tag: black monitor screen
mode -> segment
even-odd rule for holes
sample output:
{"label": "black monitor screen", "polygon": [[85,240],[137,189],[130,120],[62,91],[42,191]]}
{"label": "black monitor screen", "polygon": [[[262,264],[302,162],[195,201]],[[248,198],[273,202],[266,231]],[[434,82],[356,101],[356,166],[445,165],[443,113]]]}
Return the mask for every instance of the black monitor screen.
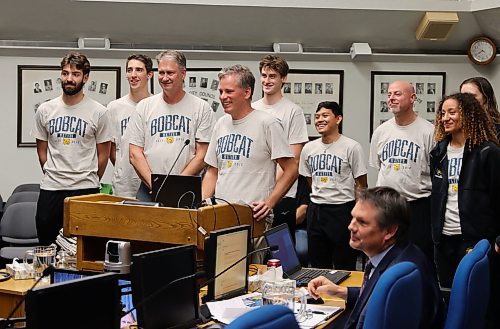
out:
{"label": "black monitor screen", "polygon": [[[80,279],[82,278],[99,274],[100,273],[95,272],[85,271],[81,271],[66,269],[55,268],[51,273],[50,280],[51,283],[57,283]],[[118,280],[121,291],[121,309],[123,314],[128,312],[129,310],[133,308],[132,295],[131,288],[131,284],[130,280],[120,279]],[[125,328],[131,324],[136,323],[137,315],[135,310],[129,314],[123,317],[122,316],[120,328]]]}
{"label": "black monitor screen", "polygon": [[[215,277],[229,267],[248,254],[250,243],[250,225],[242,225],[234,227],[210,232],[210,236],[205,241],[205,267],[209,278]],[[229,298],[246,293],[247,289],[248,259],[245,259],[223,274],[208,285],[207,300],[217,300],[225,298]]]}
{"label": "black monitor screen", "polygon": [[69,281],[36,288],[28,293],[26,299],[26,327],[32,329],[44,329],[49,328],[56,329],[63,328],[84,329],[96,327],[115,329],[120,328],[120,289],[118,283],[118,275],[111,273],[105,273]]}
{"label": "black monitor screen", "polygon": [[[196,247],[191,245],[181,246],[133,255],[131,268],[132,290],[134,304],[137,308],[137,313],[139,326],[148,329],[180,327],[191,326],[198,321],[198,291],[194,275],[196,271]],[[141,306],[140,302],[163,288],[164,290]],[[188,276],[192,276],[174,283],[167,287],[171,281]]]}

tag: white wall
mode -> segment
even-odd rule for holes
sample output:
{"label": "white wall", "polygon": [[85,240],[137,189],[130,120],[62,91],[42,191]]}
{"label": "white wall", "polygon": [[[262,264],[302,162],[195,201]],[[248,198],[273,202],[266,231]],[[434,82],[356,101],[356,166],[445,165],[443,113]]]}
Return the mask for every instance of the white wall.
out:
{"label": "white wall", "polygon": [[[466,78],[473,76],[483,76],[489,79],[495,87],[500,87],[500,64],[498,60],[487,67],[481,67],[470,64],[465,56],[452,56],[448,62],[445,57],[421,56],[411,56],[375,57],[379,62],[364,62],[336,61],[329,62],[324,58],[319,61],[311,61],[289,60],[290,67],[296,69],[327,69],[344,70],[344,96],[343,100],[344,116],[344,134],[360,142],[368,156],[370,124],[370,105],[371,71],[419,71],[423,72],[442,71],[447,72],[446,83],[446,93],[457,91],[459,83]],[[2,158],[0,162],[0,194],[5,199],[10,195],[14,187],[21,183],[30,182],[39,182],[42,176],[37,157],[35,148],[17,148],[17,65],[58,65],[60,58],[40,57],[22,57],[0,56],[0,71],[2,75],[0,82],[0,98],[3,117],[0,121],[0,144],[2,151]],[[212,61],[188,59],[188,67],[221,67],[236,63],[240,63],[249,66],[257,76],[258,70],[258,61],[263,54],[247,55],[246,59],[250,58],[253,60],[239,61],[229,55],[220,55],[220,60]],[[128,85],[124,77],[124,59],[99,59],[91,56],[90,60],[93,65],[122,66],[122,94],[126,94]],[[372,186],[375,181],[375,173],[370,169],[369,174],[369,181]],[[109,165],[104,181],[109,182],[112,166]],[[255,98],[261,94],[259,85],[256,87]],[[37,55],[34,50],[33,56]]]}

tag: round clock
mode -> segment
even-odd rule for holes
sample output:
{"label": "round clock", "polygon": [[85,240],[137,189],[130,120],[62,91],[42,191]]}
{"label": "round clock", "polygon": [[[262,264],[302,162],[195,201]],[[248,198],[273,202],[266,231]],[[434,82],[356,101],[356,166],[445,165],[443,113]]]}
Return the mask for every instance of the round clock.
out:
{"label": "round clock", "polygon": [[467,53],[471,61],[476,64],[483,65],[489,64],[495,59],[496,53],[496,45],[492,40],[484,36],[480,36],[482,37],[477,37],[472,40],[467,50]]}

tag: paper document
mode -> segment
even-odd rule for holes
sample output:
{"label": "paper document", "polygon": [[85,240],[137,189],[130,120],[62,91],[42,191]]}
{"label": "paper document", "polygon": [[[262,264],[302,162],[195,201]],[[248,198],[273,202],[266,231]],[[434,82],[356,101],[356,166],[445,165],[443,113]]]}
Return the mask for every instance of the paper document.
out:
{"label": "paper document", "polygon": [[[310,328],[314,328],[324,323],[338,313],[343,310],[342,308],[333,306],[315,305],[307,305],[307,318],[303,319],[299,319],[302,321],[298,321],[299,326],[303,329]],[[295,311],[296,317],[300,307],[300,303],[296,303],[295,307]]]}
{"label": "paper document", "polygon": [[[262,306],[261,293],[256,292],[221,301],[213,302],[207,302],[207,305],[214,319],[224,324],[228,324],[239,316],[256,308]],[[307,318],[299,319],[298,323],[301,328],[313,328],[325,322],[343,309],[339,307],[319,305],[307,305]],[[295,311],[296,317],[300,307],[300,303],[295,303]]]}

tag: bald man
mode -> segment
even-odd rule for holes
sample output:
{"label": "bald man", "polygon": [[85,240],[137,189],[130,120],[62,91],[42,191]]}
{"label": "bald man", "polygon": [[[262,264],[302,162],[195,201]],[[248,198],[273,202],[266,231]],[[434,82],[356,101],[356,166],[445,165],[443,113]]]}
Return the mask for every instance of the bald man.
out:
{"label": "bald man", "polygon": [[422,251],[433,261],[433,246],[431,236],[430,211],[430,202],[431,186],[429,160],[429,153],[432,148],[434,128],[432,124],[416,114],[413,107],[417,98],[414,87],[408,81],[394,81],[389,86],[387,96],[387,103],[390,110],[393,114],[393,118],[380,125],[373,133],[371,141],[369,164],[378,170],[377,186],[388,186],[397,190],[409,201],[411,212],[411,221],[409,231],[409,239],[423,250]]}

